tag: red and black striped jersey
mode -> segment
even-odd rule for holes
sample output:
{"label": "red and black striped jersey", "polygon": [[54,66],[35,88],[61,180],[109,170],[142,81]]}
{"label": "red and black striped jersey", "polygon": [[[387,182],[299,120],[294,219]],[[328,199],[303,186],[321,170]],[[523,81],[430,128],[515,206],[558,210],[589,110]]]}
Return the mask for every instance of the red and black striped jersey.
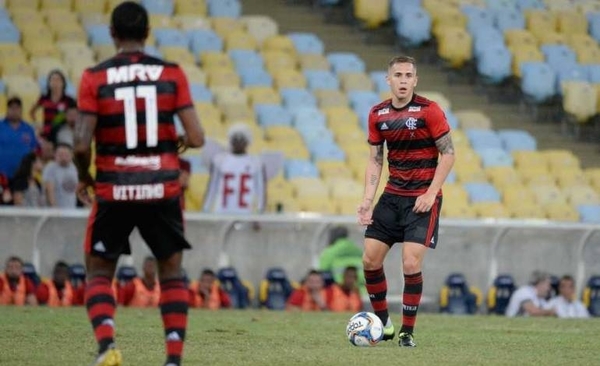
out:
{"label": "red and black striped jersey", "polygon": [[97,199],[107,201],[152,201],[172,198],[182,194],[179,180],[179,163],[177,149],[177,135],[174,120],[175,115],[178,111],[192,106],[188,83],[184,73],[179,66],[139,52],[118,54],[114,57],[84,71],[80,84],[78,102],[80,112],[97,115],[97,125],[94,133],[97,171],[95,187]]}
{"label": "red and black striped jersey", "polygon": [[450,128],[448,124],[444,113],[437,103],[415,94],[411,101],[401,109],[393,108],[391,98],[373,107],[370,112],[368,126],[368,142],[372,145],[382,145],[385,141],[388,151],[389,179],[385,188],[386,192],[399,195],[412,196],[417,196],[426,192],[433,179],[438,162],[439,154],[435,141],[449,132]]}

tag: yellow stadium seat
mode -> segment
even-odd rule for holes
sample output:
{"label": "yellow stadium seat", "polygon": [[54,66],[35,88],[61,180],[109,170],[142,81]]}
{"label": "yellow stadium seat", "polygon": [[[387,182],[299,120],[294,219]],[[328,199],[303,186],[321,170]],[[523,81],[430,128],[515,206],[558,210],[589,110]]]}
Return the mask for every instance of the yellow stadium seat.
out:
{"label": "yellow stadium seat", "polygon": [[215,69],[213,70],[209,70],[207,75],[208,79],[208,86],[212,88],[217,87],[239,87],[241,84],[240,78],[237,73],[233,70],[227,69]]}
{"label": "yellow stadium seat", "polygon": [[454,200],[463,201],[466,203],[470,200],[467,192],[461,184],[455,183],[447,183],[443,185],[442,190],[444,197],[444,201],[449,200]]}
{"label": "yellow stadium seat", "polygon": [[365,73],[341,73],[339,77],[341,84],[342,89],[346,92],[355,90],[368,91],[372,91],[373,87],[372,82],[369,76]]}
{"label": "yellow stadium seat", "polygon": [[337,214],[342,215],[352,216],[357,214],[357,211],[358,203],[353,201],[344,199],[339,199],[341,200],[336,200]]}
{"label": "yellow stadium seat", "polygon": [[473,208],[467,202],[454,201],[448,200],[445,195],[444,199],[444,203],[442,206],[441,217],[445,218],[454,219],[473,219],[477,217],[477,214]]}
{"label": "yellow stadium seat", "polygon": [[115,55],[116,51],[113,45],[96,45],[92,46],[92,48],[96,57],[96,60],[99,62],[103,61]]}
{"label": "yellow stadium seat", "polygon": [[234,104],[229,104],[221,106],[221,110],[224,116],[224,121],[229,124],[239,122],[250,123],[250,121],[255,124],[255,116],[253,110],[247,105],[241,104],[240,101],[235,101]]}
{"label": "yellow stadium seat", "polygon": [[188,192],[186,192],[186,198],[193,202],[193,206],[196,210],[200,210],[202,208],[203,200],[204,195],[206,190],[209,179],[209,175],[206,173],[190,173],[190,179],[188,188]]}
{"label": "yellow stadium seat", "polygon": [[276,141],[269,141],[267,146],[270,150],[279,151],[283,153],[286,159],[310,159],[310,153],[304,144],[305,143],[284,143],[280,141],[274,140]]}
{"label": "yellow stadium seat", "polygon": [[223,119],[221,111],[213,104],[204,102],[197,102],[199,103],[194,103],[194,107],[202,123],[209,120],[219,122],[217,123],[222,123]]}
{"label": "yellow stadium seat", "polygon": [[66,28],[59,28],[54,31],[54,35],[57,42],[60,41],[68,41],[83,42],[87,41],[87,35],[81,26],[77,25],[72,27]]}
{"label": "yellow stadium seat", "polygon": [[109,15],[99,12],[88,12],[79,14],[79,19],[82,25],[85,27],[93,25],[108,25],[110,22]]}
{"label": "yellow stadium seat", "polygon": [[587,186],[588,182],[584,172],[581,169],[572,167],[570,168],[561,168],[558,166],[552,166],[551,172],[552,172],[556,179],[558,186],[563,189],[567,189],[572,187],[583,186],[581,185]]}
{"label": "yellow stadium seat", "polygon": [[495,166],[493,167],[489,167],[485,169],[486,174],[490,182],[494,184],[497,188],[501,189],[508,185],[519,185],[522,183],[520,177],[518,173],[513,167],[505,166]]}
{"label": "yellow stadium seat", "polygon": [[552,184],[530,184],[529,186],[530,190],[536,198],[536,202],[543,206],[548,205],[552,203],[561,203],[566,204],[566,198],[561,191],[556,185]]}
{"label": "yellow stadium seat", "polygon": [[66,62],[70,59],[76,59],[81,58],[87,60],[94,60],[94,54],[91,48],[87,44],[87,42],[75,41],[60,41],[55,43],[57,47],[58,47],[62,54]]}
{"label": "yellow stadium seat", "polygon": [[175,27],[172,17],[162,14],[149,14],[149,18],[150,28],[153,29],[170,29]]}
{"label": "yellow stadium seat", "polygon": [[575,222],[579,221],[579,215],[577,211],[571,206],[563,203],[551,203],[544,207],[548,219],[553,220],[562,221]]}
{"label": "yellow stadium seat", "polygon": [[581,164],[578,157],[570,150],[560,149],[550,149],[541,151],[542,154],[545,158],[549,166],[556,166],[557,169],[564,168],[581,168]]}
{"label": "yellow stadium seat", "polygon": [[510,49],[513,53],[512,70],[514,75],[521,78],[521,64],[525,62],[544,62],[545,59],[544,56],[538,47],[539,46],[521,46]]}
{"label": "yellow stadium seat", "polygon": [[252,35],[244,31],[235,31],[228,33],[225,37],[225,49],[230,50],[237,49],[250,50],[255,51],[258,47],[257,42]]}
{"label": "yellow stadium seat", "polygon": [[241,17],[241,21],[245,26],[247,32],[253,36],[259,44],[263,43],[265,39],[269,38],[278,34],[279,32],[278,26],[277,22],[270,17],[265,15],[245,15]]}
{"label": "yellow stadium seat", "polygon": [[353,126],[358,127],[359,120],[357,115],[351,108],[347,107],[330,107],[328,108],[323,108],[322,110],[325,115],[327,120],[327,125],[333,130],[337,130],[339,126],[339,128],[343,128],[347,126]]}
{"label": "yellow stadium seat", "polygon": [[423,8],[429,12],[431,14],[433,14],[440,9],[447,6],[454,5],[453,1],[443,0],[423,0],[422,3]]}
{"label": "yellow stadium seat", "polygon": [[211,17],[211,24],[213,29],[221,38],[225,39],[228,34],[235,32],[244,32],[244,25],[239,19],[227,17]]}
{"label": "yellow stadium seat", "polygon": [[515,164],[518,169],[526,169],[530,167],[543,167],[546,171],[548,166],[548,162],[546,158],[542,152],[538,151],[522,151],[513,151],[512,154]]}
{"label": "yellow stadium seat", "polygon": [[[476,167],[481,167],[481,156],[468,146],[460,145],[456,147],[457,154],[461,158],[457,161],[456,165],[467,165],[471,167],[475,166]],[[452,131],[455,132],[457,131]]]}
{"label": "yellow stadium seat", "polygon": [[[316,164],[320,174],[326,181],[331,182],[331,179],[338,179],[342,178],[348,180],[354,181],[352,172],[347,164],[343,161],[335,161],[321,160],[316,162]],[[343,196],[345,192],[335,192],[332,190],[331,192],[333,197]],[[342,184],[338,186],[341,191],[343,187],[347,187],[347,184]]]}
{"label": "yellow stadium seat", "polygon": [[317,196],[321,198],[329,198],[329,190],[326,184],[323,180],[319,178],[301,177],[296,178],[288,179],[294,188],[295,196],[298,198],[305,198]]}
{"label": "yellow stadium seat", "polygon": [[507,208],[511,209],[516,206],[529,204],[532,205],[536,204],[535,195],[529,190],[527,186],[518,184],[520,185],[507,185],[501,190],[502,194],[502,201]]}
{"label": "yellow stadium seat", "polygon": [[441,6],[432,13],[433,23],[432,33],[435,37],[439,41],[448,30],[452,28],[466,30],[467,20],[466,16],[458,7],[452,6]]}
{"label": "yellow stadium seat", "polygon": [[585,82],[569,81],[571,82],[563,82],[562,86],[563,92],[563,101],[562,103],[564,111],[574,117],[577,122],[582,123],[587,122],[597,113],[597,104],[598,96],[596,87],[589,83]]}
{"label": "yellow stadium seat", "polygon": [[281,104],[281,97],[279,93],[274,89],[270,87],[262,86],[254,86],[252,87],[248,87],[245,89],[249,99],[250,105],[259,104]]}
{"label": "yellow stadium seat", "polygon": [[277,51],[285,53],[291,55],[295,55],[296,53],[294,44],[290,38],[284,35],[274,35],[265,39],[262,44],[262,51]]}
{"label": "yellow stadium seat", "polygon": [[33,67],[34,67],[37,79],[41,77],[46,77],[49,73],[51,71],[55,69],[61,70],[64,73],[66,73],[67,68],[59,58],[43,57],[33,57],[30,62]]}
{"label": "yellow stadium seat", "polygon": [[487,182],[487,178],[484,171],[480,166],[476,165],[472,165],[461,163],[454,165],[454,169],[458,181],[463,183],[478,182],[483,182],[483,183]]}
{"label": "yellow stadium seat", "polygon": [[200,56],[200,62],[201,66],[206,72],[210,73],[210,70],[215,69],[228,69],[233,71],[235,69],[233,62],[227,53],[223,52],[213,51],[208,52],[203,52]]}
{"label": "yellow stadium seat", "polygon": [[570,34],[580,34],[587,35],[588,31],[588,22],[586,17],[584,14],[574,11],[567,11],[558,13],[558,29],[561,33]]}
{"label": "yellow stadium seat", "polygon": [[165,60],[173,62],[180,63],[195,64],[195,58],[193,54],[185,47],[170,46],[164,46],[159,48]]}
{"label": "yellow stadium seat", "polygon": [[577,51],[580,48],[584,49],[587,48],[598,48],[598,44],[595,39],[588,34],[583,34],[576,33],[567,35],[568,45],[573,49]]}
{"label": "yellow stadium seat", "polygon": [[104,0],[73,0],[73,8],[76,12],[81,14],[92,13],[104,13],[106,4]]}
{"label": "yellow stadium seat", "polygon": [[600,204],[600,195],[591,187],[587,185],[578,184],[580,185],[565,187],[563,189],[563,193],[566,195],[568,203],[574,207],[585,204]]}
{"label": "yellow stadium seat", "polygon": [[187,15],[200,16],[204,17],[207,15],[206,0],[176,0],[175,3],[175,14],[180,15]]}
{"label": "yellow stadium seat", "polygon": [[543,32],[545,33],[538,34],[538,40],[540,45],[553,44],[567,44],[568,42],[568,38],[566,34],[557,32]]}
{"label": "yellow stadium seat", "polygon": [[556,31],[557,27],[557,21],[556,16],[553,12],[544,10],[529,10],[525,12],[526,19],[527,29],[535,35],[538,36],[546,32],[552,32]]}
{"label": "yellow stadium seat", "polygon": [[545,0],[543,1],[545,4],[547,9],[548,9],[555,13],[570,11],[573,9],[573,2],[570,0]]}
{"label": "yellow stadium seat", "polygon": [[528,184],[554,184],[556,180],[552,174],[548,170],[545,166],[531,166],[522,168],[517,166],[517,170],[521,179],[523,183]]}
{"label": "yellow stadium seat", "polygon": [[274,141],[281,142],[285,144],[290,143],[298,143],[303,144],[302,138],[298,130],[291,126],[277,125],[272,126],[268,126],[264,128],[265,139],[269,141]]}
{"label": "yellow stadium seat", "polygon": [[478,217],[483,218],[493,218],[500,219],[509,218],[510,214],[506,207],[502,203],[496,202],[480,202],[472,204],[473,208]]}
{"label": "yellow stadium seat", "polygon": [[325,56],[318,54],[302,54],[298,55],[299,65],[302,70],[330,70],[330,66],[329,62]]}
{"label": "yellow stadium seat", "polygon": [[[452,105],[451,106],[451,102],[443,93],[436,91],[427,90],[425,91],[419,91],[419,93],[418,94],[426,98],[435,102],[444,110],[450,110]],[[390,93],[386,91],[387,95]]]}
{"label": "yellow stadium seat", "polygon": [[589,168],[584,170],[584,173],[588,183],[593,187],[600,191],[600,168]]}
{"label": "yellow stadium seat", "polygon": [[440,36],[438,39],[438,55],[447,62],[453,68],[459,68],[472,58],[472,39],[469,33],[465,29],[454,26],[442,27]]}
{"label": "yellow stadium seat", "polygon": [[355,18],[362,22],[366,28],[373,29],[378,27],[388,20],[390,16],[389,12],[390,6],[390,0],[356,0],[352,2],[354,6],[353,9]]}
{"label": "yellow stadium seat", "polygon": [[337,208],[335,204],[332,200],[328,199],[324,199],[316,197],[307,197],[302,199],[301,199],[299,203],[301,211],[306,212],[311,212],[316,213],[333,215],[337,213]]}
{"label": "yellow stadium seat", "polygon": [[24,95],[36,95],[39,97],[40,93],[40,89],[38,84],[32,77],[24,75],[12,74],[3,76],[3,79],[6,85],[6,89],[7,95],[18,95],[22,97]]}
{"label": "yellow stadium seat", "polygon": [[275,212],[280,213],[295,213],[300,212],[300,206],[298,201],[292,196],[278,196],[276,197],[267,197],[267,211],[275,213]]}
{"label": "yellow stadium seat", "polygon": [[39,23],[34,23],[30,24],[20,27],[22,28],[21,32],[22,36],[22,43],[24,44],[28,42],[38,41],[42,41],[53,42],[53,37],[52,32],[50,28],[47,24],[43,22]]}
{"label": "yellow stadium seat", "polygon": [[292,197],[294,194],[294,187],[287,180],[283,179],[273,179],[268,182],[267,187],[267,197],[278,197],[287,196]]}
{"label": "yellow stadium seat", "polygon": [[33,66],[26,62],[20,63],[14,63],[10,62],[12,63],[7,63],[2,65],[2,74],[4,78],[11,76],[24,76],[30,78],[35,78],[35,70]]}
{"label": "yellow stadium seat", "polygon": [[523,47],[521,46],[537,47],[538,43],[537,39],[534,34],[527,30],[523,29],[507,29],[504,33],[506,43],[511,52],[514,48]]}
{"label": "yellow stadium seat", "polygon": [[457,149],[461,148],[466,149],[466,148],[471,149],[470,144],[470,143],[463,130],[459,129],[456,129],[451,132],[453,143]]}
{"label": "yellow stadium seat", "polygon": [[472,128],[483,129],[490,129],[492,126],[492,122],[489,116],[480,110],[459,110],[454,113],[457,118],[462,129],[468,129]]}
{"label": "yellow stadium seat", "polygon": [[50,28],[54,28],[62,26],[68,26],[79,25],[79,21],[78,16],[75,12],[71,12],[69,9],[59,8],[51,8],[43,11],[42,13],[45,18],[46,22]]}
{"label": "yellow stadium seat", "polygon": [[509,212],[511,217],[517,219],[546,219],[546,214],[542,207],[534,203],[527,202],[523,202],[514,204],[508,207]]}
{"label": "yellow stadium seat", "polygon": [[184,14],[180,14],[173,17],[173,24],[182,30],[186,31],[187,30],[198,29],[211,30],[211,25],[210,20],[204,16],[200,15]]}
{"label": "yellow stadium seat", "polygon": [[588,64],[600,64],[600,48],[597,46],[589,48],[579,48],[575,49],[577,56],[577,61],[581,64],[587,65]]}
{"label": "yellow stadium seat", "polygon": [[[105,12],[109,13],[117,6],[127,0],[106,0],[106,5]],[[139,3],[141,1],[137,0],[134,0],[134,1]]]}
{"label": "yellow stadium seat", "polygon": [[320,108],[337,107],[343,107],[348,106],[348,100],[346,96],[342,91],[336,90],[330,90],[320,89],[314,91],[314,94],[317,99],[318,104]]}
{"label": "yellow stadium seat", "polygon": [[273,75],[277,70],[285,69],[286,70],[292,70],[296,69],[297,65],[297,61],[294,55],[280,50],[268,50],[262,52],[266,70]]}
{"label": "yellow stadium seat", "polygon": [[356,181],[349,176],[328,180],[327,182],[330,188],[330,193],[332,198],[337,201],[344,200],[354,202],[355,206],[360,202],[363,196],[364,190],[363,184]]}
{"label": "yellow stadium seat", "polygon": [[243,90],[238,87],[228,87],[226,88],[218,88],[213,91],[216,103],[221,109],[223,106],[242,105],[248,105],[248,99],[247,95]]}
{"label": "yellow stadium seat", "polygon": [[274,84],[278,89],[291,88],[299,88],[303,89],[306,88],[307,84],[306,80],[303,74],[296,70],[290,70],[285,68],[281,68],[276,70],[272,73]]}
{"label": "yellow stadium seat", "polygon": [[183,70],[188,78],[188,82],[193,83],[197,83],[201,84],[206,85],[207,81],[207,77],[206,73],[199,68],[199,67],[194,64],[190,63],[180,63],[179,65]]}
{"label": "yellow stadium seat", "polygon": [[[27,57],[25,51],[19,44],[15,43],[0,43],[0,57],[18,57],[22,56],[23,57]],[[25,62],[26,61],[28,60],[25,58]]]}
{"label": "yellow stadium seat", "polygon": [[39,0],[7,0],[6,3],[6,7],[12,11],[14,9],[18,9],[23,8],[37,10],[39,7]]}
{"label": "yellow stadium seat", "polygon": [[388,91],[383,91],[379,93],[380,100],[383,101],[391,98],[391,93]]}
{"label": "yellow stadium seat", "polygon": [[366,133],[357,125],[339,126],[338,124],[337,128],[329,128],[334,134],[335,139],[338,143],[340,145],[351,143],[355,143],[358,141],[366,141],[367,137]]}
{"label": "yellow stadium seat", "polygon": [[583,2],[578,2],[574,4],[579,12],[585,15],[589,13],[591,13],[600,12],[600,2],[594,1],[581,1]]}

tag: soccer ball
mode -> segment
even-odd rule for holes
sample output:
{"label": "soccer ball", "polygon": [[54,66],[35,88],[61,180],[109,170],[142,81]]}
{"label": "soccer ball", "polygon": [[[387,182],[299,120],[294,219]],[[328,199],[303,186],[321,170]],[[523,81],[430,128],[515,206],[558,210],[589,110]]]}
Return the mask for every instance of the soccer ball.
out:
{"label": "soccer ball", "polygon": [[383,339],[383,329],[384,327],[379,317],[372,313],[368,312],[360,312],[352,316],[347,325],[346,332],[348,339],[353,346],[366,347],[374,346]]}

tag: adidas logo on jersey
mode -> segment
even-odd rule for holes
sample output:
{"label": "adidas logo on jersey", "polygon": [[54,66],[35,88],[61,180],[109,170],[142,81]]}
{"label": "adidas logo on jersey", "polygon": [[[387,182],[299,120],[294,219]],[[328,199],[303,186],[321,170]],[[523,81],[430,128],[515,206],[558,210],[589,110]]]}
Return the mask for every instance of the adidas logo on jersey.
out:
{"label": "adidas logo on jersey", "polygon": [[106,252],[106,248],[103,242],[102,241],[98,241],[100,242],[95,243],[93,247],[94,251],[99,252]]}
{"label": "adidas logo on jersey", "polygon": [[387,130],[389,129],[388,125],[384,122],[380,127],[380,130]]}
{"label": "adidas logo on jersey", "polygon": [[378,111],[378,116],[388,114],[390,113],[390,109],[388,108],[384,108]]}

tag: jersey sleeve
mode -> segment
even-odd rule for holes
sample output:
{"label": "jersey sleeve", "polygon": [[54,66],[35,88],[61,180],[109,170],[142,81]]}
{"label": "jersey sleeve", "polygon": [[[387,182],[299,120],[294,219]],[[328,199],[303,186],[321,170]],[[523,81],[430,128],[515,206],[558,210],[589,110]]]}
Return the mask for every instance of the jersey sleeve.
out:
{"label": "jersey sleeve", "polygon": [[97,91],[94,87],[91,71],[85,70],[82,75],[79,88],[78,95],[78,107],[79,111],[84,113],[95,114],[98,112],[98,108]]}
{"label": "jersey sleeve", "polygon": [[436,140],[448,133],[451,130],[448,123],[444,112],[437,103],[432,103],[428,108],[426,123],[426,125],[430,133],[434,140]]}
{"label": "jersey sleeve", "polygon": [[371,145],[380,145],[384,143],[384,139],[380,132],[377,128],[377,120],[375,111],[372,108],[368,117],[368,143]]}
{"label": "jersey sleeve", "polygon": [[179,110],[187,108],[193,106],[193,103],[191,97],[190,90],[188,82],[187,77],[183,71],[179,66],[177,72],[176,80],[177,84],[176,109]]}

